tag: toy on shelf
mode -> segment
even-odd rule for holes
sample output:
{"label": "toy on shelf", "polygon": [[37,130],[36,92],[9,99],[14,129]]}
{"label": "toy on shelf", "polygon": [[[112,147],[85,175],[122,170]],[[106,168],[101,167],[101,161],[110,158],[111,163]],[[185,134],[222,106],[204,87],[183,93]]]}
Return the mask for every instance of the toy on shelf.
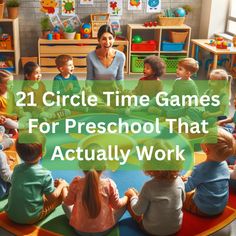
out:
{"label": "toy on shelf", "polygon": [[174,13],[176,17],[185,17],[186,16],[186,12],[185,9],[184,9],[180,7],[176,9],[175,9]]}
{"label": "toy on shelf", "polygon": [[81,37],[84,38],[90,38],[91,36],[91,30],[92,32],[91,25],[89,23],[86,23],[82,24],[80,31],[81,33]]}
{"label": "toy on shelf", "polygon": [[5,50],[13,50],[12,43],[12,39],[10,35],[8,34],[4,34],[4,33],[0,35],[0,49]]}
{"label": "toy on shelf", "polygon": [[158,24],[158,22],[156,21],[152,21],[154,22],[151,21],[149,22],[145,22],[144,25],[146,27],[150,27],[159,25]]}
{"label": "toy on shelf", "polygon": [[132,39],[132,42],[138,44],[136,43],[141,43],[143,40],[141,36],[139,35],[134,35]]}
{"label": "toy on shelf", "polygon": [[0,56],[0,69],[4,69],[10,71],[10,72],[14,72],[14,61],[13,57],[9,56]]}
{"label": "toy on shelf", "polygon": [[110,17],[109,13],[101,13],[97,14],[91,14],[90,16],[91,20],[92,34],[92,38],[96,38],[97,37],[97,33],[99,29],[102,25],[110,23],[109,22],[109,17]]}

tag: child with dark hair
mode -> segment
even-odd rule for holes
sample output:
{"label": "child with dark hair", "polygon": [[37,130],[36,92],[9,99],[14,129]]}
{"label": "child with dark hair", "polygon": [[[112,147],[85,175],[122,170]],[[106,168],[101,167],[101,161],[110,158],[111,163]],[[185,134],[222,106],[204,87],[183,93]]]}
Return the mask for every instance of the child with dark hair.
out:
{"label": "child with dark hair", "polygon": [[12,176],[12,183],[8,198],[8,202],[5,208],[8,217],[14,222],[22,224],[33,224],[44,218],[58,206],[61,204],[63,197],[62,198],[63,189],[69,185],[65,181],[60,179],[55,181],[54,182],[50,172],[41,166],[39,162],[42,157],[44,152],[45,139],[46,138],[37,132],[31,134],[27,133],[22,133],[16,143],[16,150],[18,154],[23,162],[15,167]]}
{"label": "child with dark hair", "polygon": [[[116,185],[112,179],[102,177],[102,173],[106,167],[105,162],[97,159],[94,161],[80,161],[80,167],[84,173],[84,177],[78,176],[74,178],[69,187],[68,195],[64,201],[63,208],[70,221],[70,225],[74,228],[79,235],[84,236],[90,235],[91,236],[100,236],[107,235],[112,229],[125,212],[128,198],[125,195],[123,198],[119,198],[119,194]],[[97,143],[92,143],[85,148],[89,151],[90,156],[93,151],[95,156],[101,148]]]}
{"label": "child with dark hair", "polygon": [[74,74],[73,76],[74,69],[73,58],[69,55],[59,55],[55,60],[58,71],[61,72],[54,77],[53,90],[55,92],[60,91],[62,95],[65,94],[72,95],[80,92],[80,88],[81,89],[76,76]]}
{"label": "child with dark hair", "polygon": [[166,67],[165,62],[160,58],[154,55],[153,55],[146,57],[144,60],[144,77],[140,78],[138,84],[134,90],[133,89],[133,94],[140,95],[147,95],[151,98],[155,97],[158,92],[162,91],[162,84],[160,80],[160,77],[164,75]]}

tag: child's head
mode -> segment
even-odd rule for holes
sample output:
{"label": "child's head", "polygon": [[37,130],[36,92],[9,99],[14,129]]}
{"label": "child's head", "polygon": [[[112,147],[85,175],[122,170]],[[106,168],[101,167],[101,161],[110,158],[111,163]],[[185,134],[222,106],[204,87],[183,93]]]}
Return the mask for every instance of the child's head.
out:
{"label": "child's head", "polygon": [[26,132],[22,132],[16,142],[16,150],[21,159],[25,162],[30,164],[34,164],[38,162],[41,158],[43,154],[44,150],[43,148],[44,148],[46,140],[45,141],[45,136],[38,132],[34,132],[30,134]]}
{"label": "child's head", "polygon": [[208,159],[219,162],[224,161],[230,156],[234,155],[236,151],[236,144],[234,138],[231,133],[228,132],[224,129],[219,127],[217,130],[210,130],[209,133],[203,141],[203,145],[202,143],[201,146],[203,150],[207,155]]}
{"label": "child's head", "polygon": [[103,148],[98,144],[94,143],[90,143],[85,149],[87,149],[90,158],[94,157],[94,161],[87,161],[85,160],[80,162],[80,168],[84,171],[85,175],[85,183],[82,195],[82,202],[84,207],[88,212],[90,217],[92,218],[96,218],[100,212],[101,208],[101,198],[100,194],[99,189],[100,176],[102,172],[106,167],[105,162],[97,159],[98,150],[100,150]]}
{"label": "child's head", "polygon": [[226,71],[222,69],[213,69],[210,73],[209,77],[211,81],[212,80],[224,80],[228,81],[228,77],[229,77]]}
{"label": "child's head", "polygon": [[144,166],[143,166],[145,174],[146,174],[154,178],[161,180],[167,180],[171,181],[176,179],[178,177],[179,173],[183,168],[184,164],[184,161],[180,160],[176,160],[175,153],[173,152],[169,155],[171,155],[171,161],[166,158],[161,161],[157,161],[155,156],[155,152],[159,150],[163,150],[162,151],[166,156],[167,158],[169,150],[173,150],[174,148],[172,144],[167,140],[149,140],[151,141],[147,141],[144,145],[148,148],[153,148],[153,155],[151,158],[151,160],[147,160],[144,162]]}
{"label": "child's head", "polygon": [[9,80],[13,80],[13,76],[12,73],[9,72],[5,70],[0,70],[0,95],[4,95],[7,91],[7,84]]}
{"label": "child's head", "polygon": [[40,67],[37,63],[33,62],[30,61],[25,64],[23,69],[24,73],[24,79],[27,80],[35,81],[40,80],[42,76]]}
{"label": "child's head", "polygon": [[188,79],[186,78],[190,78],[191,75],[197,72],[199,68],[199,64],[198,63],[195,59],[191,58],[186,58],[179,60],[177,69],[177,73],[176,71],[178,77]]}
{"label": "child's head", "polygon": [[74,69],[73,58],[69,55],[60,55],[56,58],[55,62],[58,69],[62,74],[66,75],[73,74]]}
{"label": "child's head", "polygon": [[164,61],[160,58],[154,55],[153,55],[146,57],[144,60],[144,73],[145,77],[151,77],[149,76],[156,77],[160,77],[165,73],[166,65]]}

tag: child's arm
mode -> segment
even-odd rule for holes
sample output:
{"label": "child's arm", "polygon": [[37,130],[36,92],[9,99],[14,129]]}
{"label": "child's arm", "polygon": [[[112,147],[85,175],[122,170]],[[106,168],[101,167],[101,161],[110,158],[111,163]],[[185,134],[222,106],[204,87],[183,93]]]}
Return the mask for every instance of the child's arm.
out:
{"label": "child's arm", "polygon": [[216,123],[220,126],[223,126],[228,123],[232,123],[233,121],[233,117],[229,117],[229,118],[222,120],[221,120]]}
{"label": "child's arm", "polygon": [[135,195],[131,197],[130,201],[131,207],[135,214],[139,216],[145,213],[147,210],[149,206],[148,193],[148,188],[146,184],[145,183],[138,197],[134,190],[133,192]]}
{"label": "child's arm", "polygon": [[235,166],[234,164],[233,169],[229,169],[230,173],[230,179],[236,180],[236,164]]}
{"label": "child's arm", "polygon": [[7,162],[7,158],[5,153],[1,151],[0,152],[0,175],[2,179],[6,182],[11,182],[12,170],[11,172],[10,167]]}
{"label": "child's arm", "polygon": [[64,188],[68,186],[68,184],[65,180],[59,179],[60,180],[56,180],[55,183],[56,187],[55,185],[56,188],[51,194],[47,195],[45,195],[48,200],[50,201],[50,200],[52,201],[58,198],[62,193],[63,188]]}

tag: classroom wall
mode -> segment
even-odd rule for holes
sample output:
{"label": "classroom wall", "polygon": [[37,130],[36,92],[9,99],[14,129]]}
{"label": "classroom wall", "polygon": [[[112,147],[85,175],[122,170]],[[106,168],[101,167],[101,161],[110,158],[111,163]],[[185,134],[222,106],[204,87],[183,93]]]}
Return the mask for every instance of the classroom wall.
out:
{"label": "classroom wall", "polygon": [[229,0],[223,0],[225,1],[219,0],[204,0],[204,5],[202,5],[201,17],[199,34],[200,38],[213,38],[215,33],[222,33],[224,32],[226,27],[225,23],[227,18],[229,5]]}
{"label": "classroom wall", "polygon": [[[20,9],[20,14],[19,18],[20,28],[21,52],[21,56],[37,56],[37,41],[40,36],[41,32],[40,25],[40,18],[44,15],[40,11],[40,5],[39,0],[20,0],[21,4]],[[193,7],[193,12],[187,16],[186,23],[187,24],[192,27],[192,38],[198,38],[200,22],[200,16],[201,12],[202,0],[162,0],[162,9],[173,7],[173,8],[181,6],[188,4]],[[143,23],[148,20],[156,20],[156,14],[146,13],[146,0],[143,0],[144,6],[142,11],[127,11],[127,0],[123,0],[123,15],[121,18],[121,23],[124,34],[126,33],[126,24],[133,23]],[[79,0],[76,0],[77,3],[76,7],[76,11],[80,17],[82,22],[89,22],[89,17],[91,13],[105,12],[107,8],[107,1],[103,0],[94,0],[94,5],[86,5],[86,6],[78,4]]]}

